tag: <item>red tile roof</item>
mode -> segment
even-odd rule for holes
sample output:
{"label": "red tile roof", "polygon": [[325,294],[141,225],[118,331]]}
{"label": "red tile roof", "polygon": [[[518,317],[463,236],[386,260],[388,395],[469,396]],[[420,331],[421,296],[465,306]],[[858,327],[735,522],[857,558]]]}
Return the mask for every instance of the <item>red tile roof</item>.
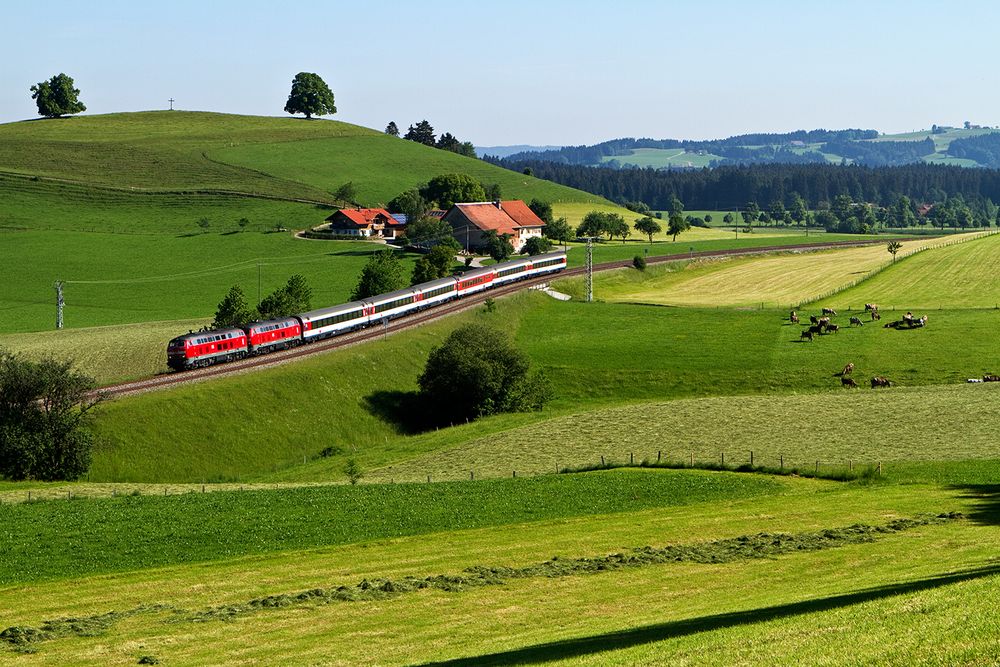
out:
{"label": "red tile roof", "polygon": [[[468,203],[456,203],[452,210],[457,210],[471,223],[476,227],[484,231],[493,230],[500,234],[505,234],[517,235],[517,230],[523,227],[539,227],[544,226],[544,222],[540,219],[520,200],[508,200],[500,202],[499,208],[494,202]],[[451,218],[450,211],[446,219]]]}
{"label": "red tile roof", "polygon": [[509,216],[521,227],[542,227],[546,224],[521,200],[508,200],[501,202],[503,210]]}
{"label": "red tile roof", "polygon": [[363,209],[342,209],[336,212],[327,218],[327,221],[343,223],[347,221],[351,222],[360,227],[367,227],[377,222],[394,226],[401,224],[393,218],[385,209],[377,208],[365,208]]}

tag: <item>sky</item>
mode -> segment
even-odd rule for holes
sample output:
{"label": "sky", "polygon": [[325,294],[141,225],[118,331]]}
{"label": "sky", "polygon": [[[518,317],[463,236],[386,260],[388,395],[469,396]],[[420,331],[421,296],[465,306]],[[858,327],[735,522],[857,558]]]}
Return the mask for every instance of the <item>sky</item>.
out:
{"label": "sky", "polygon": [[281,2],[210,0],[151,3],[107,0],[4,3],[0,38],[0,123],[24,120],[38,115],[28,88],[63,71],[74,78],[88,114],[165,109],[173,96],[175,108],[282,117],[292,78],[299,71],[319,73],[336,95],[337,119],[382,130],[392,120],[403,130],[421,120],[480,146],[519,144],[580,145],[621,137],[708,139],[745,133],[855,127],[893,133],[961,123],[1000,125],[1000,98],[994,41],[1000,18],[1000,3],[982,1],[724,0],[549,0],[486,2],[470,0]]}

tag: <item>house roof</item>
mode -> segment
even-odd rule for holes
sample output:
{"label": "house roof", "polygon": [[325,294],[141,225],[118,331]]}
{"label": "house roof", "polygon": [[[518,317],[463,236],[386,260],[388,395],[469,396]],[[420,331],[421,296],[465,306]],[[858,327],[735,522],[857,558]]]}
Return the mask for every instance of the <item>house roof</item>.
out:
{"label": "house roof", "polygon": [[374,223],[379,222],[396,225],[400,224],[385,209],[379,208],[358,208],[354,209],[342,209],[336,212],[327,218],[328,221],[339,223],[344,223],[349,222],[360,227],[367,227]]}
{"label": "house roof", "polygon": [[507,234],[516,235],[518,229],[525,227],[539,227],[544,226],[544,222],[540,219],[520,200],[501,201],[499,207],[496,202],[456,203],[451,211],[446,215],[446,219],[453,219],[452,211],[457,211],[474,226],[484,231],[492,230],[499,234]]}
{"label": "house roof", "polygon": [[542,227],[546,224],[521,200],[509,200],[500,202],[504,212],[508,214],[520,227]]}

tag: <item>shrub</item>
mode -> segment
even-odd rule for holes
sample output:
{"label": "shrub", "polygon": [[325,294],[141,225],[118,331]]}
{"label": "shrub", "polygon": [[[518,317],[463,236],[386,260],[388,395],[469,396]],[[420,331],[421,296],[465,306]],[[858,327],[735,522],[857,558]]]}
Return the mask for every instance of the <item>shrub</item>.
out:
{"label": "shrub", "polygon": [[355,459],[351,458],[347,462],[344,469],[344,473],[346,474],[351,485],[356,485],[363,475],[362,469]]}
{"label": "shrub", "polygon": [[636,254],[633,259],[633,267],[643,272],[646,269],[647,263],[645,259],[642,255]]}

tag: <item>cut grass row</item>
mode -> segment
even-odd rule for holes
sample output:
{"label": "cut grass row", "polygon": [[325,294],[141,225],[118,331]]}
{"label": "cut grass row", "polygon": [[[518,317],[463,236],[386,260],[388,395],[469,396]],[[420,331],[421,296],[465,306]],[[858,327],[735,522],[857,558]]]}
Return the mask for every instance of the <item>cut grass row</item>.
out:
{"label": "cut grass row", "polygon": [[[213,560],[255,554],[370,541],[403,536],[587,515],[637,511],[653,508],[745,498],[784,491],[790,485],[764,477],[687,471],[621,471],[602,473],[460,483],[340,486],[202,494],[194,493],[168,497],[134,496],[78,501],[69,509],[63,500],[0,506],[0,522],[4,556],[0,561],[0,586],[36,581]],[[142,526],[141,539],[129,528]]]}
{"label": "cut grass row", "polygon": [[[279,649],[316,662],[356,663],[408,663],[464,657],[479,665],[489,653],[524,650],[522,657],[595,661],[599,664],[682,662],[697,654],[704,661],[730,663],[749,655],[761,660],[787,658],[807,641],[815,656],[842,657],[843,641],[858,646],[859,656],[870,656],[866,633],[903,633],[895,640],[899,656],[914,652],[909,632],[945,632],[957,607],[965,604],[975,618],[962,621],[976,643],[965,646],[966,655],[983,656],[993,645],[982,640],[992,618],[987,590],[996,580],[984,566],[1000,543],[992,526],[960,521],[908,532],[869,543],[816,552],[721,564],[668,564],[602,574],[510,581],[503,587],[450,592],[436,591],[374,601],[258,611],[225,622],[183,623],[171,612],[143,614],[114,626],[100,636],[66,638],[40,644],[32,660],[45,664],[127,664],[145,653],[173,663],[265,660]],[[9,624],[38,625],[45,619],[94,614],[157,603],[192,611],[315,588],[357,584],[361,580],[460,572],[471,565],[517,567],[547,559],[597,556],[645,545],[685,544],[769,531],[795,532],[827,529],[856,523],[883,524],[895,517],[962,509],[974,516],[978,500],[924,486],[866,488],[820,485],[805,492],[607,515],[588,516],[432,534],[317,550],[300,551],[1,588],[0,595]],[[811,641],[814,633],[833,622],[839,641]],[[962,640],[939,640],[934,655],[948,656]],[[619,643],[608,632],[636,632],[643,641]],[[744,612],[749,615],[726,623],[729,612]],[[948,575],[969,569],[967,581]],[[382,629],[373,641],[373,624]]]}
{"label": "cut grass row", "polygon": [[[998,387],[961,385],[902,389],[872,393],[868,390],[820,395],[812,394],[721,397],[678,400],[601,409],[562,416],[478,438],[451,449],[433,452],[371,472],[371,481],[467,478],[472,466],[479,477],[546,473],[563,466],[649,461],[667,461],[739,465],[749,463],[752,451],[755,466],[812,468],[817,461],[826,470],[883,463],[886,477],[903,480],[922,474],[905,465],[912,462],[986,460],[998,457],[994,444],[1000,436],[1000,428],[981,418],[998,401]],[[983,467],[995,474],[995,465]]]}

